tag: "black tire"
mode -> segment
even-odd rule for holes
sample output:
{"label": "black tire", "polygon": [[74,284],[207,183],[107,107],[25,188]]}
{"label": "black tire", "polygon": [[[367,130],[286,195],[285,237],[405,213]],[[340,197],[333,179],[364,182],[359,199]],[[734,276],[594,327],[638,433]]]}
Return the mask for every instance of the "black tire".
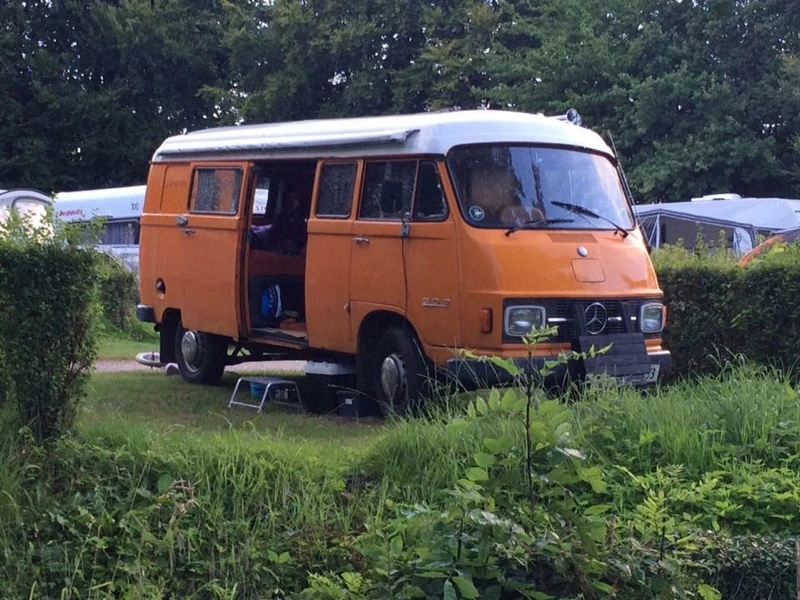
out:
{"label": "black tire", "polygon": [[[221,379],[226,365],[227,342],[224,337],[198,331],[185,329],[180,321],[176,329],[175,344],[175,353],[180,374],[183,380],[192,384],[218,385]],[[183,342],[187,335],[187,344]],[[190,348],[194,345],[194,351]]]}
{"label": "black tire", "polygon": [[[412,333],[398,327],[394,327],[387,330],[379,339],[375,347],[369,350],[371,386],[374,392],[379,409],[384,416],[391,414],[406,415],[419,407],[428,387],[428,365],[425,357]],[[386,376],[398,368],[396,386],[392,385],[391,377]],[[395,387],[395,393],[388,391],[390,387]]]}

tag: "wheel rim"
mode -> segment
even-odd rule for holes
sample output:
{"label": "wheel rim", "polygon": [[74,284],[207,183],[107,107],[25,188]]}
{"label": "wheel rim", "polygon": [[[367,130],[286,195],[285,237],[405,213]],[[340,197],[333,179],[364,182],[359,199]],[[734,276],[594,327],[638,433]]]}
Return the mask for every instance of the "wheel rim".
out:
{"label": "wheel rim", "polygon": [[404,392],[406,375],[403,360],[399,355],[392,353],[383,360],[380,370],[380,381],[382,390],[388,399],[394,404],[401,398]]}
{"label": "wheel rim", "polygon": [[194,331],[186,330],[181,339],[181,353],[187,368],[192,371],[199,370],[202,359],[202,345],[199,335]]}

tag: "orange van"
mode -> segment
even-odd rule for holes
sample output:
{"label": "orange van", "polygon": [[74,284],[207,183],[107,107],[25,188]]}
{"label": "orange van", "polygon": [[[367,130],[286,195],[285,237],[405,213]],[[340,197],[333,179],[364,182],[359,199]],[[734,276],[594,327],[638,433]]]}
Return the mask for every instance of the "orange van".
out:
{"label": "orange van", "polygon": [[535,349],[538,363],[567,350],[612,345],[610,352],[554,374],[580,377],[601,372],[637,385],[653,384],[670,369],[670,354],[661,344],[667,312],[643,236],[634,218],[616,156],[597,134],[581,126],[576,111],[556,117],[505,111],[480,110],[253,125],[211,129],[170,137],[156,150],[151,163],[141,224],[139,320],[154,323],[160,334],[161,362],[177,362],[184,381],[217,384],[227,364],[274,358],[333,363],[356,374],[359,389],[388,409],[403,411],[419,396],[429,375],[448,377],[470,386],[503,383],[508,376],[485,361],[466,358],[455,350],[514,358],[527,365],[522,337],[534,326],[558,326],[557,335]]}

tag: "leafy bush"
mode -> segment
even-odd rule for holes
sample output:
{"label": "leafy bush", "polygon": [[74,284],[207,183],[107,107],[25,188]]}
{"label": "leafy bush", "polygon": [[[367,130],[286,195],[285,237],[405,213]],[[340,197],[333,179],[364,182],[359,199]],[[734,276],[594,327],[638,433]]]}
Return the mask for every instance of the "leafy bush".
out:
{"label": "leafy bush", "polygon": [[790,244],[783,251],[770,253],[737,272],[735,293],[738,301],[737,313],[734,322],[736,335],[731,344],[749,358],[764,364],[771,364],[787,369],[793,369],[800,355],[800,244]]}
{"label": "leafy bush", "polygon": [[714,371],[719,365],[715,358],[719,352],[730,346],[732,323],[736,314],[737,305],[732,291],[738,267],[719,253],[690,252],[681,248],[669,248],[654,253],[654,261],[668,310],[668,320],[664,338],[665,345],[673,354],[673,376],[677,377]]}
{"label": "leafy bush", "polygon": [[795,539],[776,536],[753,535],[747,536],[716,535],[698,536],[699,549],[692,559],[696,561],[696,571],[720,592],[723,599],[772,600],[778,598],[797,598],[796,575],[797,564]]}
{"label": "leafy bush", "polygon": [[727,252],[699,247],[693,252],[679,248],[667,248],[654,251],[653,258],[668,309],[668,323],[665,332],[665,345],[673,352],[674,364],[673,376],[680,377],[717,372],[735,355],[742,355],[759,363],[793,371],[800,354],[800,246],[793,244],[769,254],[741,269]]}
{"label": "leafy bush", "polygon": [[[682,569],[674,556],[661,550],[657,537],[630,536],[627,527],[615,525],[610,506],[602,502],[604,475],[569,444],[569,406],[543,398],[530,417],[536,435],[531,464],[536,502],[530,501],[525,444],[524,395],[513,393],[479,400],[451,425],[417,420],[416,429],[435,429],[476,441],[453,458],[462,469],[462,481],[447,489],[426,488],[414,478],[383,481],[360,468],[374,462],[366,451],[365,461],[342,461],[279,449],[268,440],[241,434],[223,436],[110,439],[61,438],[48,456],[33,454],[21,470],[26,479],[18,488],[27,495],[16,510],[20,516],[0,525],[0,541],[7,560],[0,562],[0,587],[12,597],[27,597],[35,580],[35,597],[71,597],[412,598],[422,589],[432,597],[487,597],[577,598],[581,589],[594,598],[677,598]],[[393,499],[402,486],[418,486],[418,503],[409,504]],[[438,464],[423,460],[420,470],[437,470]],[[414,450],[414,438],[398,451]]]}
{"label": "leafy bush", "polygon": [[96,253],[79,247],[64,236],[54,236],[50,230],[34,230],[15,213],[0,228],[0,350],[4,372],[2,376],[8,397],[17,407],[21,426],[29,426],[39,442],[66,432],[74,417],[77,404],[84,391],[96,351],[95,336],[94,288]]}
{"label": "leafy bush", "polygon": [[138,282],[135,274],[130,271],[118,260],[114,257],[106,254],[99,254],[97,276],[99,299],[103,312],[103,316],[108,325],[123,332],[136,331],[138,323],[135,318],[135,308],[138,301]]}

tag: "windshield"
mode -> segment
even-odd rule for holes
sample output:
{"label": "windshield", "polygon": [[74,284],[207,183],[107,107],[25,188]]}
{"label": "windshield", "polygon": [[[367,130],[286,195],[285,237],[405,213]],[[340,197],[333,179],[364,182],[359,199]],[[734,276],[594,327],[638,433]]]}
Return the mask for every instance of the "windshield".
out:
{"label": "windshield", "polygon": [[573,149],[511,145],[478,145],[453,148],[448,156],[448,166],[453,177],[462,212],[469,223],[477,227],[498,228],[528,228],[614,229],[614,224],[626,229],[633,229],[633,218],[625,198],[617,170],[609,158],[596,154]]}

